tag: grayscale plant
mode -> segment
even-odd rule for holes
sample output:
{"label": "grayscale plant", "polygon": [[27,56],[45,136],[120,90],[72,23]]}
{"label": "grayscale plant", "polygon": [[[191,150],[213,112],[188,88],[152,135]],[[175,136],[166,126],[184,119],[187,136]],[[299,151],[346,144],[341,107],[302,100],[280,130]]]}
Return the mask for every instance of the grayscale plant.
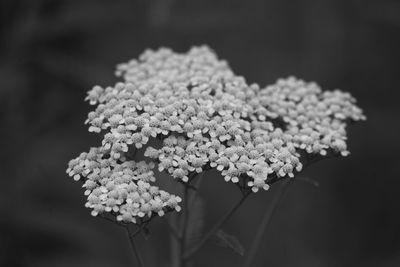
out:
{"label": "grayscale plant", "polygon": [[[90,208],[92,216],[101,216],[127,228],[135,254],[139,256],[134,241],[133,225],[137,226],[136,234],[147,228],[150,221],[171,212],[182,213],[178,222],[170,227],[179,246],[178,253],[172,256],[172,266],[187,266],[193,256],[211,236],[218,236],[226,245],[243,255],[243,249],[236,239],[220,230],[221,225],[226,222],[249,195],[261,191],[267,191],[275,182],[296,179],[297,174],[312,162],[329,157],[349,155],[346,128],[349,122],[365,120],[362,110],[356,106],[354,97],[340,90],[324,91],[314,82],[308,82],[292,77],[277,80],[275,84],[261,87],[257,84],[248,84],[244,78],[235,74],[225,60],[220,60],[210,48],[202,45],[182,54],[176,53],[169,49],[147,50],[138,58],[117,66],[116,75],[123,80],[109,87],[94,86],[86,98],[96,109],[88,114],[89,131],[102,135],[102,143],[69,162],[67,173],[76,181],[82,182],[87,198],[86,207]],[[217,169],[224,180],[237,186],[243,196],[237,204],[194,244],[189,244],[186,236],[190,221],[185,213],[190,212],[189,199],[197,188],[196,181],[210,169]],[[182,194],[178,196],[156,185],[158,173],[163,171],[182,186]],[[250,265],[258,240],[246,254],[245,267]],[[138,160],[136,151],[141,151],[146,160]],[[138,258],[139,265],[143,265],[142,261]]]}

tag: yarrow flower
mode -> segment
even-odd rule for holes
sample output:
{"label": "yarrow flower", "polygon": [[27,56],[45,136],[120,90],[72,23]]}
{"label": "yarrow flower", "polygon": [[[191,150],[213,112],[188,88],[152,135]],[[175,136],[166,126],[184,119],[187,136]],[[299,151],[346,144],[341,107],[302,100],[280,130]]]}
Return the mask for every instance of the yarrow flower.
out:
{"label": "yarrow flower", "polygon": [[173,210],[180,210],[179,202],[181,202],[181,198],[161,190],[157,187],[149,184],[155,181],[153,170],[154,163],[127,161],[118,161],[110,157],[106,153],[103,147],[98,148],[91,148],[88,153],[83,153],[77,158],[70,161],[67,172],[75,181],[83,180],[83,186],[86,190],[84,194],[88,197],[85,206],[92,209],[91,215],[96,216],[105,212],[113,213],[119,221],[136,223],[138,218],[146,216],[150,217],[155,214],[162,216],[168,211]]}
{"label": "yarrow flower", "polygon": [[[159,171],[165,171],[180,182],[189,182],[191,176],[215,167],[227,182],[231,182],[256,192],[260,189],[268,190],[271,181],[285,177],[293,177],[302,170],[306,158],[318,156],[338,155],[345,156],[349,154],[346,143],[346,126],[349,121],[365,120],[361,109],[355,105],[355,100],[350,94],[339,91],[323,91],[315,82],[308,83],[294,77],[279,80],[274,84],[262,88],[256,84],[248,84],[244,78],[233,73],[226,61],[218,59],[215,53],[205,46],[191,48],[187,53],[180,54],[166,48],[147,50],[138,58],[117,66],[116,75],[124,81],[108,87],[95,86],[88,93],[86,100],[97,108],[88,115],[89,132],[104,133],[101,147],[95,148],[70,161],[67,173],[75,179],[83,181],[88,199],[86,206],[92,209],[93,216],[107,211],[114,213],[119,221],[134,222],[144,216],[163,215],[166,211],[179,210],[180,197],[168,193],[151,184],[155,181],[151,163],[135,162],[129,155],[130,151],[144,148],[144,156],[155,162]],[[160,139],[161,147],[151,147],[148,142],[153,139]]]}

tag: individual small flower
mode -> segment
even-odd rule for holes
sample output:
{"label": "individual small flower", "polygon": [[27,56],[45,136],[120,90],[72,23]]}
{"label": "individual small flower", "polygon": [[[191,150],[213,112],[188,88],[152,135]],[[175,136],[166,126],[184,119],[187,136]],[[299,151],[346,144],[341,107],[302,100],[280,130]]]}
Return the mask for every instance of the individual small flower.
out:
{"label": "individual small flower", "polygon": [[144,156],[150,158],[154,159],[158,158],[160,154],[159,150],[149,146],[146,149],[145,153],[144,151]]}
{"label": "individual small flower", "polygon": [[196,172],[198,173],[202,172],[202,168],[208,160],[201,158],[193,156],[193,157],[190,158],[191,165],[194,167]]}
{"label": "individual small flower", "polygon": [[136,147],[137,148],[141,148],[143,145],[143,143],[146,143],[146,139],[144,139],[142,135],[139,133],[136,133],[132,134],[131,138],[132,142]]}
{"label": "individual small flower", "polygon": [[168,199],[167,204],[170,208],[174,209],[179,212],[181,210],[181,206],[180,208],[179,203],[183,200],[179,197],[177,196],[173,196]]}
{"label": "individual small flower", "polygon": [[349,153],[349,151],[347,151],[347,147],[346,143],[343,140],[337,139],[333,142],[332,143],[332,148],[338,151],[343,156],[347,156]]}
{"label": "individual small flower", "polygon": [[189,181],[188,180],[187,174],[189,174],[185,170],[181,168],[178,168],[174,170],[172,174],[173,177],[179,179],[183,180],[185,182]]}
{"label": "individual small flower", "polygon": [[263,190],[267,190],[269,189],[269,185],[265,183],[265,180],[261,178],[257,177],[258,178],[254,178],[254,180],[248,182],[248,186],[251,187],[252,191],[256,193],[257,192],[258,192],[260,188],[265,189]]}
{"label": "individual small flower", "polygon": [[219,158],[216,162],[218,164],[217,169],[217,170],[222,171],[223,169],[228,167],[230,162],[228,158],[223,156]]}
{"label": "individual small flower", "polygon": [[234,183],[238,183],[239,182],[239,178],[238,177],[240,174],[239,170],[237,169],[235,165],[231,163],[228,169],[227,170],[223,170],[222,173],[221,173],[224,178],[226,182],[231,181]]}
{"label": "individual small flower", "polygon": [[91,105],[95,105],[99,100],[103,94],[104,93],[104,89],[102,87],[98,86],[94,86],[88,93],[88,95],[85,99],[85,100],[89,100],[89,102]]}
{"label": "individual small flower", "polygon": [[166,121],[162,121],[160,125],[161,133],[164,135],[166,135],[170,132],[168,131],[171,131],[171,124],[170,122],[165,120]]}

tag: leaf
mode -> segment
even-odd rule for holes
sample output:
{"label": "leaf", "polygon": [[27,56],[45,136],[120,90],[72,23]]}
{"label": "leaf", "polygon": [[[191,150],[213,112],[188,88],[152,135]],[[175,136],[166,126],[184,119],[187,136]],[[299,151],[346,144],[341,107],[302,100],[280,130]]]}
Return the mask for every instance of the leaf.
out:
{"label": "leaf", "polygon": [[245,251],[243,246],[240,242],[235,236],[225,233],[223,230],[219,229],[215,235],[215,236],[217,239],[217,244],[223,247],[232,249],[234,252],[242,256],[244,255],[244,251]]}
{"label": "leaf", "polygon": [[204,202],[201,198],[197,196],[195,200],[191,203],[189,210],[187,226],[186,239],[189,248],[193,246],[201,239],[204,225],[204,219],[205,215],[204,210]]}

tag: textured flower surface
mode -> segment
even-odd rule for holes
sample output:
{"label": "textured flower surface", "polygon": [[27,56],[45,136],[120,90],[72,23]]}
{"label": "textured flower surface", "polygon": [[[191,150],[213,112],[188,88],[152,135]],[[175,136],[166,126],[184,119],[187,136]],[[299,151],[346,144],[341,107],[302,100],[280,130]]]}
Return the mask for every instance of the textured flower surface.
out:
{"label": "textured flower surface", "polygon": [[[206,46],[193,48],[185,54],[179,54],[165,48],[155,51],[147,50],[139,58],[117,66],[116,76],[122,77],[123,81],[106,88],[96,86],[88,93],[87,100],[97,108],[88,114],[89,131],[99,133],[104,136],[101,146],[81,155],[70,162],[67,173],[76,180],[83,180],[88,198],[87,207],[91,208],[94,216],[104,212],[111,212],[119,220],[136,223],[138,218],[156,215],[162,216],[166,211],[179,210],[180,197],[168,193],[151,184],[156,181],[152,169],[156,163],[159,171],[164,171],[180,182],[186,183],[196,174],[215,167],[227,182],[237,184],[241,189],[256,192],[262,189],[267,190],[272,182],[285,177],[294,177],[295,173],[301,171],[307,159],[332,155],[349,155],[346,143],[346,127],[348,122],[365,119],[361,109],[355,105],[355,100],[350,94],[339,91],[323,91],[316,83],[309,83],[292,77],[278,80],[275,84],[262,88],[256,84],[248,84],[243,77],[235,75],[226,62],[218,59],[214,52]],[[131,151],[145,147],[144,155],[148,158],[150,163],[136,162],[129,156]],[[148,143],[152,138],[161,140],[161,147],[152,147]]]}

